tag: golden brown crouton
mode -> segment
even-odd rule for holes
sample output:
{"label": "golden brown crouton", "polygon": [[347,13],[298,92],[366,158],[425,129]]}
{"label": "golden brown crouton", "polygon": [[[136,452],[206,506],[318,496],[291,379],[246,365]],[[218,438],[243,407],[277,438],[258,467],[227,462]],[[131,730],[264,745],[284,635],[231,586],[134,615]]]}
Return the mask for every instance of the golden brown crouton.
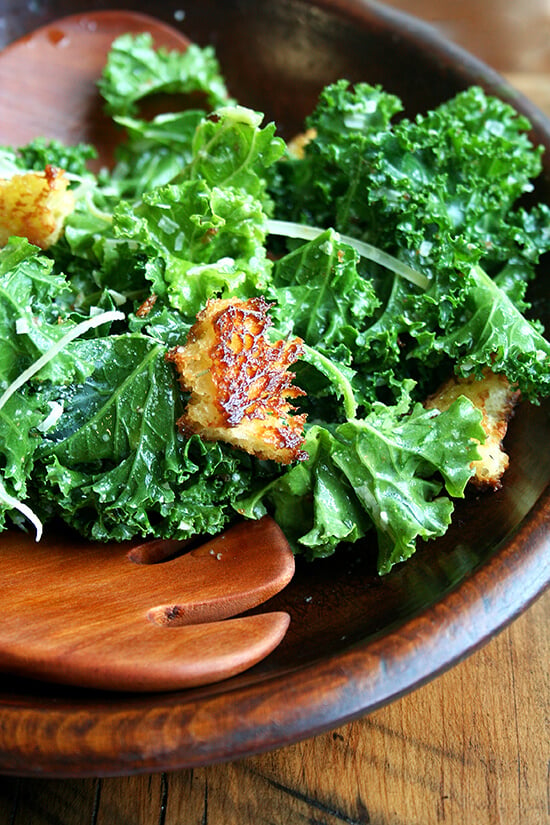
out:
{"label": "golden brown crouton", "polygon": [[312,128],[308,128],[305,132],[297,134],[294,138],[289,141],[287,145],[288,152],[291,157],[297,160],[303,159],[305,155],[305,147],[316,137],[317,133],[316,129]]}
{"label": "golden brown crouton", "polygon": [[245,301],[237,299],[211,300],[199,315],[189,334],[186,345],[176,347],[167,354],[167,360],[175,364],[182,387],[191,393],[187,411],[177,423],[182,431],[199,434],[207,440],[222,440],[262,459],[270,459],[285,464],[309,457],[302,449],[305,415],[290,415],[294,408],[288,401],[305,393],[291,383],[294,375],[286,370],[303,352],[301,339],[270,344],[264,333],[269,324],[267,301],[260,297]]}
{"label": "golden brown crouton", "polygon": [[10,236],[26,237],[30,242],[45,250],[58,240],[63,230],[65,219],[74,209],[74,196],[68,189],[68,181],[63,171],[48,165],[44,172],[29,172],[15,175],[8,179],[0,179],[0,248],[6,244]]}
{"label": "golden brown crouton", "polygon": [[466,396],[484,414],[481,423],[486,435],[486,442],[477,446],[481,459],[473,462],[474,474],[471,479],[472,483],[481,488],[486,487],[497,489],[501,486],[501,479],[509,464],[509,457],[503,449],[502,444],[511,417],[520,395],[519,391],[511,386],[505,376],[486,370],[482,379],[470,378],[466,379],[454,377],[450,379],[426,401],[425,407],[445,410],[460,396]]}

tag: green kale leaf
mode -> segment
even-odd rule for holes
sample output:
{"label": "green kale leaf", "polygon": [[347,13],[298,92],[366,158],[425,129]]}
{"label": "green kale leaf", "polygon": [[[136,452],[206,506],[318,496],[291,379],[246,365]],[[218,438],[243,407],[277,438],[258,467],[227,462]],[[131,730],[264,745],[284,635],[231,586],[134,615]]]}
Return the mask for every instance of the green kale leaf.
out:
{"label": "green kale leaf", "polygon": [[192,43],[185,51],[154,49],[152,37],[148,32],[135,35],[123,34],[113,42],[108,58],[98,85],[110,114],[116,117],[137,114],[138,102],[149,96],[162,93],[183,95],[202,94],[209,111],[230,102],[224,79],[220,73],[219,64],[211,47],[202,48]]}
{"label": "green kale leaf", "polygon": [[[71,288],[64,277],[53,272],[53,261],[24,239],[12,238],[0,253],[0,382],[5,388],[22,372],[60,340],[81,318],[65,312],[65,305],[72,295]],[[89,373],[91,367],[70,349],[61,352],[44,366],[36,378],[41,381],[46,380],[65,383]]]}
{"label": "green kale leaf", "polygon": [[[42,505],[85,535],[98,540],[124,540],[137,535],[182,538],[199,533],[216,533],[227,523],[233,497],[240,495],[250,482],[250,469],[217,444],[205,445],[198,439],[185,440],[178,432],[176,422],[182,411],[180,395],[173,372],[164,359],[165,347],[143,335],[132,333],[100,339],[95,348],[95,370],[86,381],[59,394],[58,399],[64,408],[55,429],[46,433],[39,450],[40,460],[45,469],[42,474]],[[90,342],[77,342],[77,349],[90,350]]]}
{"label": "green kale leaf", "polygon": [[[521,197],[533,190],[533,180],[541,171],[541,150],[534,147],[528,137],[529,123],[510,106],[473,86],[425,115],[391,121],[401,107],[394,97],[366,84],[351,85],[343,80],[325,89],[307,125],[315,131],[302,159],[288,159],[277,168],[277,217],[329,227],[378,246],[427,276],[430,282],[426,291],[371,267],[365,271],[382,303],[371,326],[360,329],[361,348],[355,359],[372,377],[372,386],[395,393],[408,374],[416,379],[419,398],[432,390],[446,364],[448,370],[458,354],[466,359],[466,347],[456,347],[456,335],[474,311],[479,320],[480,285],[471,290],[471,275],[479,266],[493,282],[493,300],[524,313],[529,307],[525,292],[542,254],[550,248],[550,211],[544,203],[528,209],[521,204]],[[546,379],[540,380],[543,346],[529,344],[521,371],[514,368],[514,358],[498,358],[511,381],[524,377],[523,388],[532,398],[536,384],[541,394],[549,392]],[[491,357],[519,351],[509,340],[505,345],[506,326],[501,333],[498,352],[491,354],[488,335],[482,350],[475,348],[472,360],[489,363]]]}
{"label": "green kale leaf", "polygon": [[478,457],[477,444],[485,439],[480,412],[463,396],[444,412],[427,411],[419,404],[411,406],[406,390],[399,403],[392,407],[379,404],[363,419],[347,421],[331,431],[314,425],[308,432],[306,443],[309,459],[237,503],[238,512],[257,517],[270,509],[298,550],[313,558],[328,555],[343,541],[354,541],[373,526],[378,536],[378,569],[382,575],[415,552],[418,539],[427,540],[443,535],[447,530],[453,510],[452,497],[462,497],[472,473],[471,462]]}

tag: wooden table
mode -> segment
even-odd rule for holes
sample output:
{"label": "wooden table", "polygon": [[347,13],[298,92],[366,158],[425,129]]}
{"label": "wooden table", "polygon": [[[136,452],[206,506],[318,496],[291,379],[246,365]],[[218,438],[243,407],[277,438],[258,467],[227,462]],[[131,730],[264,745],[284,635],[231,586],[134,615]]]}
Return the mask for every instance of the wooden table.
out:
{"label": "wooden table", "polygon": [[[480,651],[428,685],[361,720],[297,745],[228,764],[164,774],[102,779],[62,780],[0,778],[0,825],[291,825],[308,822],[312,825],[436,825],[543,825],[550,822],[550,596],[548,592],[511,626]],[[550,7],[541,0],[460,0],[395,0],[393,4],[427,19],[493,65],[550,114]]]}

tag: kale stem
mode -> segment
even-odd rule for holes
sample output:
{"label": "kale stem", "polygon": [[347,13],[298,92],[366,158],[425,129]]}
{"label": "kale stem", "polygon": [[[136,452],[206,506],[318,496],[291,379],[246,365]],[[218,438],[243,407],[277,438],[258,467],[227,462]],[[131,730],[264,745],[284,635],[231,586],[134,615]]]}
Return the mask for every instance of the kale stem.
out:
{"label": "kale stem", "polygon": [[316,368],[332,382],[340,392],[342,397],[345,414],[347,419],[351,420],[355,418],[357,409],[357,405],[351,384],[346,377],[330,359],[323,355],[317,350],[302,342],[302,344],[306,361]]}

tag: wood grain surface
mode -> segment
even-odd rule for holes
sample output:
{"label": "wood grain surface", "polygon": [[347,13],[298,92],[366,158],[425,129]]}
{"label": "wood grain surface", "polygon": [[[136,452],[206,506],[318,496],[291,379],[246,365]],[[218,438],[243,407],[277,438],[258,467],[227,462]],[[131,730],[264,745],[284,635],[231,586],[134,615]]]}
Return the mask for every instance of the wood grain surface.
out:
{"label": "wood grain surface", "polygon": [[[550,825],[550,596],[549,592],[489,644],[433,682],[365,718],[300,744],[232,763],[172,773],[120,778],[69,780],[0,778],[0,825],[299,825],[439,825]],[[392,4],[425,17],[499,69],[550,114],[550,11],[547,3],[528,0],[519,5],[513,0],[462,0],[403,0]]]}

